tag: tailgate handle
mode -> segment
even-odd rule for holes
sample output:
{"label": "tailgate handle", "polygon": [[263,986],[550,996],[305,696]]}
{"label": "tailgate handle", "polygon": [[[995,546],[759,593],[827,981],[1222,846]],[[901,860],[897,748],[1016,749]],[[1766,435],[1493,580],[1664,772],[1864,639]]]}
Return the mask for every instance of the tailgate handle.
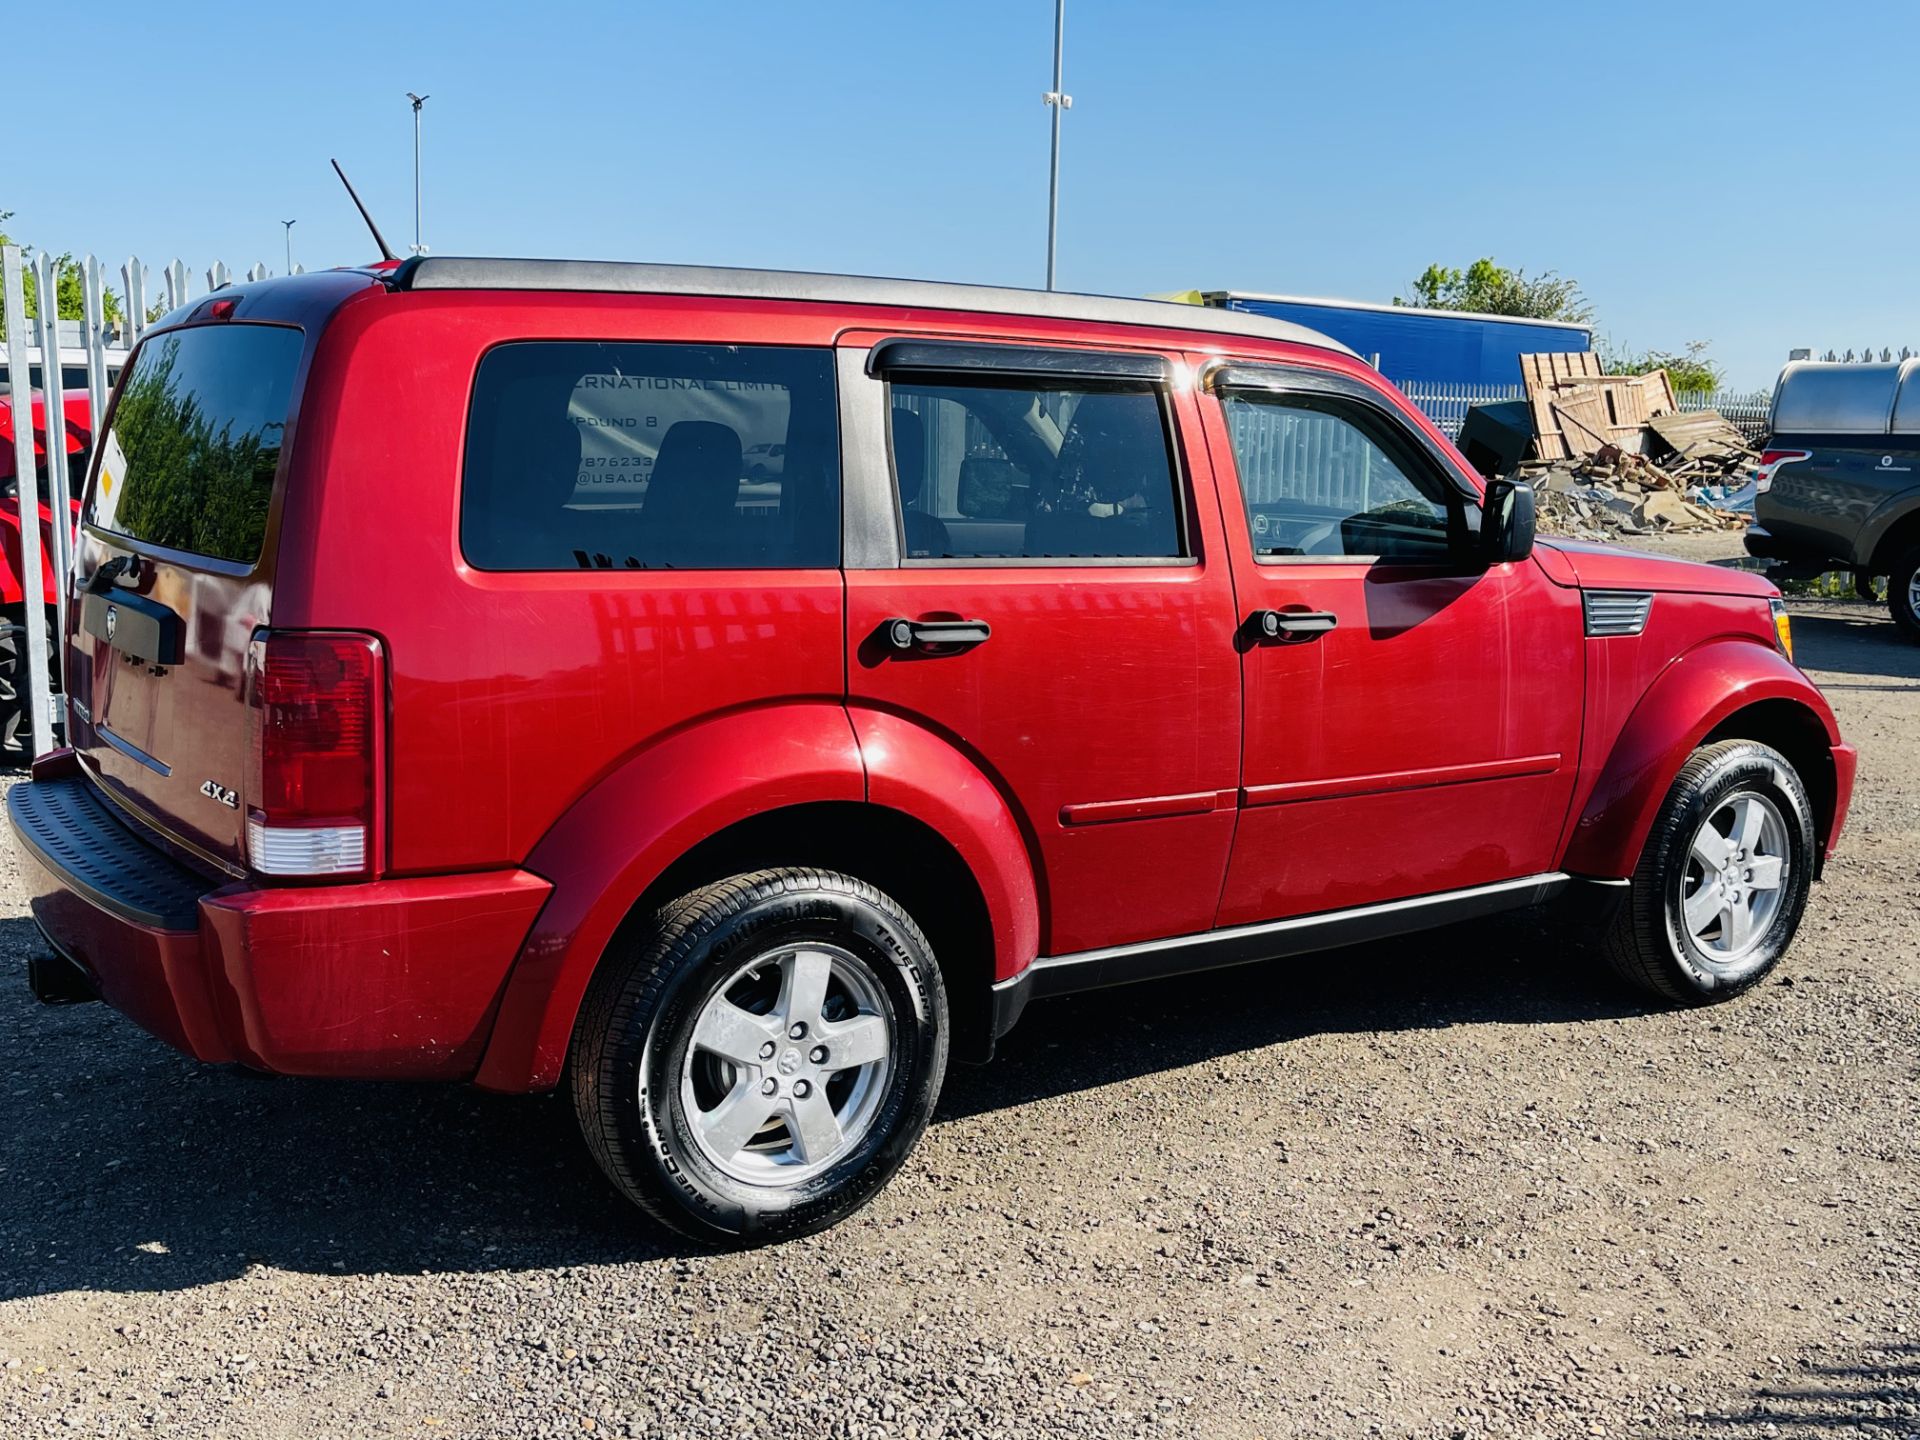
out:
{"label": "tailgate handle", "polygon": [[1266,610],[1254,611],[1247,621],[1248,632],[1257,640],[1286,642],[1315,638],[1337,628],[1338,617],[1330,612]]}
{"label": "tailgate handle", "polygon": [[81,630],[124,654],[160,666],[178,665],[182,659],[182,624],[179,616],[166,606],[148,598],[120,591],[111,596],[90,592],[82,598]]}
{"label": "tailgate handle", "polygon": [[916,621],[904,618],[893,618],[883,622],[881,632],[889,649],[900,654],[919,652],[940,654],[957,653],[983,643],[990,638],[990,625],[982,620],[944,620]]}

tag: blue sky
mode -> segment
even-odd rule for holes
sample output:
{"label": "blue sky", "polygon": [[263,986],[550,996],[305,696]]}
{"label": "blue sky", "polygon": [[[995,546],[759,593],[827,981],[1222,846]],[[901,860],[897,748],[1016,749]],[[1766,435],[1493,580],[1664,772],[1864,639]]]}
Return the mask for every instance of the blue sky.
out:
{"label": "blue sky", "polygon": [[[1616,346],[1674,348],[1705,338],[1735,384],[1769,384],[1789,347],[1920,346],[1920,193],[1911,66],[1920,48],[1920,4],[1234,4],[1069,0],[1061,286],[1133,294],[1198,286],[1387,300],[1428,263],[1480,257],[1577,278]],[[295,256],[310,268],[370,259],[371,246],[326,163],[338,154],[398,250],[411,239],[411,121],[404,91],[427,91],[425,240],[436,253],[564,255],[787,267],[1039,285],[1043,272],[1052,0],[956,3],[450,4],[432,0],[361,10],[250,4],[63,6],[53,75],[10,51],[7,141],[23,116],[60,116],[61,141],[0,162],[0,205],[16,238],[108,258],[283,265],[281,218],[296,217]]]}

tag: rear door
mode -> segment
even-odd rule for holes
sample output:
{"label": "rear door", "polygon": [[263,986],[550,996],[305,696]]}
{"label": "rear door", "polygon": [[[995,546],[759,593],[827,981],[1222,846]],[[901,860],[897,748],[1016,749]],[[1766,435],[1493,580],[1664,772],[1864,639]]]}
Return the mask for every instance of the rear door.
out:
{"label": "rear door", "polygon": [[1042,953],[1061,954],[1210,927],[1232,838],[1239,757],[1239,668],[1233,645],[1232,583],[1203,453],[1198,484],[1182,444],[1197,444],[1197,413],[1165,356],[1137,351],[1093,351],[896,336],[850,342],[855,362],[841,365],[846,404],[885,409],[861,433],[888,434],[888,519],[898,560],[847,569],[849,702],[857,731],[886,711],[965,751],[1000,789],[1036,850],[1042,883]]}
{"label": "rear door", "polygon": [[268,618],[271,588],[267,549],[269,517],[305,348],[303,331],[286,325],[226,322],[173,328],[145,339],[119,394],[84,510],[70,623],[69,682],[73,741],[85,764],[113,799],[181,843],[227,869],[243,866],[244,821],[239,798],[248,764],[244,674],[249,638]]}
{"label": "rear door", "polygon": [[1371,386],[1349,377],[1271,367],[1215,368],[1200,403],[1217,472],[1241,610],[1245,704],[1243,809],[1218,919],[1226,927],[1466,888],[1552,870],[1578,759],[1585,648],[1579,595],[1550,582],[1532,559],[1488,566],[1475,561],[1479,492]]}

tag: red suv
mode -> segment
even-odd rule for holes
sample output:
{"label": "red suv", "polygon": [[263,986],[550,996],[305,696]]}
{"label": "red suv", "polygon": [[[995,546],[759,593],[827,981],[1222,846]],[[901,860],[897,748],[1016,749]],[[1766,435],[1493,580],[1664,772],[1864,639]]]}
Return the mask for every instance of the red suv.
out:
{"label": "red suv", "polygon": [[877,280],[667,267],[435,258],[223,289],[147,333],[120,384],[86,494],[66,649],[73,740],[8,796],[48,954],[31,968],[43,999],[102,998],[191,1055],[285,1074],[459,1080],[506,1092],[570,1085],[588,1144],[615,1184],[658,1219],[703,1239],[790,1237],[842,1218],[883,1186],[927,1125],[950,1054],[984,1059],[1032,997],[1311,951],[1580,894],[1607,902],[1602,945],[1627,976],[1674,1003],[1716,1001],[1752,986],[1781,957],[1845,817],[1856,761],[1821,696],[1794,665],[1777,592],[1752,575],[1534,537],[1528,489],[1480,482],[1441,435],[1357,357],[1315,333],[1249,315],[1168,304]]}

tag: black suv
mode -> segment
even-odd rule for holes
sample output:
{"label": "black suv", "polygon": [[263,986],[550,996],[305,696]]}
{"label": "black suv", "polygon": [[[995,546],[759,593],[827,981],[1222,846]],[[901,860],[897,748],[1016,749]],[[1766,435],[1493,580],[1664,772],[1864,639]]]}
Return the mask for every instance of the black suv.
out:
{"label": "black suv", "polygon": [[1812,575],[1835,569],[1852,569],[1861,595],[1872,597],[1871,580],[1887,575],[1890,612],[1909,637],[1920,641],[1920,358],[1884,363],[1848,364],[1804,362],[1787,365],[1777,385],[1770,416],[1770,433],[1756,478],[1756,518],[1745,539],[1751,554],[1785,562],[1789,570]]}

